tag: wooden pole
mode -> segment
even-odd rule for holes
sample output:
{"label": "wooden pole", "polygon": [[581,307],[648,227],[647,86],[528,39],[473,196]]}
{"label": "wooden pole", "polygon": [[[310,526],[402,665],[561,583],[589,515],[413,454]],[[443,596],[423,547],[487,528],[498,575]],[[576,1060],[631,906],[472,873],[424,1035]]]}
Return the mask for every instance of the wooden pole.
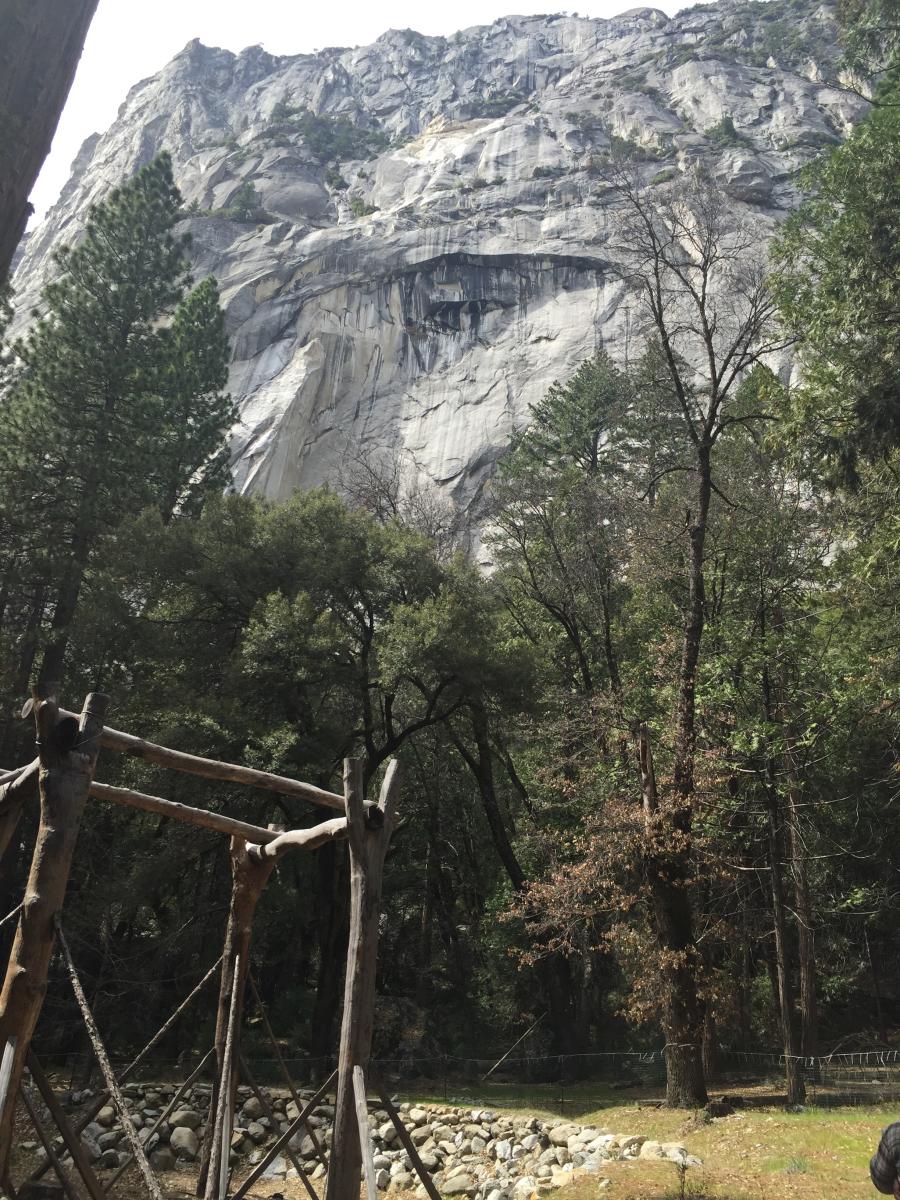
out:
{"label": "wooden pole", "polygon": [[[221,957],[212,966],[198,983],[136,1056],[124,1069],[119,1076],[118,1083],[123,1084],[133,1073],[172,1027],[217,970],[221,961]],[[81,1133],[107,1103],[110,1097],[109,1091],[104,1091],[91,1103],[75,1124],[76,1133]],[[30,1177],[30,1182],[41,1178],[48,1168],[46,1164],[34,1171]]]}
{"label": "wooden pole", "polygon": [[280,836],[276,831],[253,825],[227,816],[123,788],[97,783],[93,783],[90,792],[92,797],[105,800],[219,832],[238,837],[255,844],[273,842]]}
{"label": "wooden pole", "polygon": [[253,1186],[290,1140],[306,1122],[309,1116],[327,1093],[337,1076],[337,1071],[334,1071],[302,1109],[297,1117],[269,1149],[238,1188],[231,1200],[243,1200],[249,1190]]}
{"label": "wooden pole", "polygon": [[[294,1102],[299,1110],[303,1108],[303,1104],[287,1066],[269,1020],[266,1008],[263,1002],[252,972],[248,972],[248,980],[270,1044],[276,1056],[282,1074]],[[313,1126],[307,1122],[305,1126],[306,1132],[313,1142],[319,1160],[327,1170],[328,1162]]]}
{"label": "wooden pole", "polygon": [[116,1080],[98,1029],[91,1012],[66,939],[58,920],[56,925],[59,942],[66,963],[76,1000],[79,1007],[92,1044],[94,1053],[132,1153],[136,1161],[151,1200],[164,1200],[132,1120],[131,1115]]}
{"label": "wooden pole", "polygon": [[[243,1054],[239,1058],[241,1074],[262,1106],[265,1115],[270,1122],[273,1130],[278,1129],[278,1121],[268,1101],[252,1075]],[[286,1152],[293,1165],[311,1200],[319,1200],[318,1195],[307,1177],[302,1163],[289,1144],[286,1147]]]}
{"label": "wooden pole", "polygon": [[431,1200],[442,1200],[430,1174],[425,1167],[417,1150],[403,1122],[386,1089],[380,1081],[375,1080],[375,1089],[398,1134],[399,1138]]}
{"label": "wooden pole", "polygon": [[367,1200],[378,1200],[371,1138],[369,1128],[365,1080],[362,1068],[357,1064],[353,1068],[353,1083],[358,1134],[363,1167],[363,1173],[366,1186]]}
{"label": "wooden pole", "polygon": [[317,805],[343,811],[344,805],[343,797],[314,785],[264,771],[201,757],[163,747],[135,736],[105,727],[100,735],[100,743],[103,748],[121,752],[161,766],[219,781],[233,782],[303,799]]}
{"label": "wooden pole", "polygon": [[[215,1047],[212,1047],[180,1087],[146,1133],[142,1132],[142,1138],[145,1144],[149,1144],[150,1138],[167,1119],[186,1092],[199,1077],[206,1066],[215,1053]],[[129,1156],[105,1183],[103,1189],[105,1193],[109,1193],[117,1181],[133,1161],[133,1156]]]}
{"label": "wooden pole", "polygon": [[23,908],[0,995],[0,1046],[3,1050],[0,1071],[0,1184],[8,1184],[13,1135],[15,1106],[30,1040],[42,1007],[54,938],[54,921],[62,908],[81,817],[98,754],[98,738],[109,698],[98,693],[87,695],[79,721],[60,717],[58,706],[48,690],[34,699],[40,759],[39,778],[41,815]]}
{"label": "wooden pole", "polygon": [[240,971],[240,961],[236,960],[234,964],[232,988],[221,1075],[219,1080],[218,1101],[215,1112],[211,1152],[205,1184],[204,1200],[226,1200],[229,1166],[231,1132],[234,1105],[233,1101],[235,1076],[234,1067],[234,1040],[239,1007]]}
{"label": "wooden pole", "polygon": [[90,1164],[85,1148],[78,1135],[73,1129],[54,1092],[35,1053],[30,1050],[26,1061],[33,1081],[57,1128],[91,1199],[92,1200],[103,1200],[104,1191]]}
{"label": "wooden pole", "polygon": [[373,1031],[378,935],[383,865],[393,826],[399,763],[394,759],[387,769],[378,804],[383,817],[381,829],[367,828],[364,803],[363,764],[357,760],[344,760],[344,783],[351,870],[351,915],[339,1056],[338,1083],[332,1151],[326,1189],[326,1200],[358,1200],[362,1151],[357,1116],[353,1071],[358,1065],[364,1073],[368,1066]]}
{"label": "wooden pole", "polygon": [[[249,969],[253,919],[259,900],[275,866],[275,859],[260,862],[250,856],[246,842],[236,836],[231,843],[232,887],[221,974],[215,1040],[218,1066],[217,1079],[211,1096],[210,1113],[218,1112],[222,1083],[228,1081],[227,1111],[233,1117],[237,1086],[237,1073],[228,1057],[226,1045],[229,1026],[233,1016],[235,1026],[234,1045],[235,1053],[239,1052],[246,977]],[[214,1146],[219,1126],[209,1121],[204,1139],[197,1189],[198,1196],[207,1194],[210,1174],[215,1174]],[[237,998],[236,1013],[231,999],[235,994]]]}
{"label": "wooden pole", "polygon": [[73,1188],[57,1154],[55,1148],[42,1123],[25,1087],[20,1086],[20,1097],[43,1147],[49,1163],[57,1176],[68,1200],[79,1200],[77,1193]]}

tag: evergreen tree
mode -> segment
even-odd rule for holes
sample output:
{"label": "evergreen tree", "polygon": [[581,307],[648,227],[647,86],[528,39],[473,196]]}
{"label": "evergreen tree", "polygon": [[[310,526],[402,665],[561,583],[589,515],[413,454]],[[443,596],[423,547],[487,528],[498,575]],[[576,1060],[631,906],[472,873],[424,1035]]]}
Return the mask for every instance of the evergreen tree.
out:
{"label": "evergreen tree", "polygon": [[0,515],[13,534],[4,544],[5,567],[15,565],[26,612],[18,686],[27,681],[41,629],[46,643],[40,675],[59,680],[63,670],[70,631],[97,546],[125,518],[152,504],[168,519],[181,504],[193,504],[206,487],[224,483],[223,438],[235,415],[230,399],[221,393],[226,377],[227,346],[215,282],[208,279],[189,295],[188,239],[174,232],[182,208],[169,157],[163,154],[90,211],[84,241],[55,255],[60,277],[44,290],[43,312],[16,349],[22,370],[0,410]]}

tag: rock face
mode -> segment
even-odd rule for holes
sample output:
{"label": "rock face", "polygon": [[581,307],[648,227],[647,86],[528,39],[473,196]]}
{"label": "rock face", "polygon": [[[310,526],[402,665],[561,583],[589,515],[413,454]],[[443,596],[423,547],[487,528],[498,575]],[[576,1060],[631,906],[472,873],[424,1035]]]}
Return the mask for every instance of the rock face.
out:
{"label": "rock face", "polygon": [[443,39],[392,30],[370,46],[279,58],[252,47],[238,55],[192,42],[163,71],[133,87],[110,130],[85,142],[60,201],[22,249],[16,278],[20,312],[28,313],[50,272],[53,246],[77,237],[88,205],[162,149],[170,150],[188,210],[198,277],[213,272],[222,286],[234,351],[230,385],[243,414],[233,437],[236,485],[274,497],[339,477],[360,454],[400,456],[420,481],[430,481],[463,510],[475,507],[497,457],[545,390],[601,345],[621,359],[638,351],[632,316],[607,265],[608,198],[598,174],[603,154],[615,140],[631,149],[650,182],[663,189],[698,160],[704,162],[766,238],[796,198],[792,178],[817,150],[846,135],[866,103],[828,84],[837,56],[832,10],[806,0],[725,1],[667,16],[641,7],[608,21],[567,16],[511,17]]}

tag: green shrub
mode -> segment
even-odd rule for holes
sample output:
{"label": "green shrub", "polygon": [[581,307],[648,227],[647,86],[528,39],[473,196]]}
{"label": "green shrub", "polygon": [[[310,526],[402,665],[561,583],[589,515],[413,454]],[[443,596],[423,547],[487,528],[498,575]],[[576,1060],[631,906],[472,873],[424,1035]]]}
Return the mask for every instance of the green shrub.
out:
{"label": "green shrub", "polygon": [[348,182],[334,165],[330,165],[326,171],[325,176],[325,182],[332,190],[339,191],[346,190],[349,186]]}
{"label": "green shrub", "polygon": [[714,146],[723,147],[734,145],[749,145],[749,140],[736,129],[732,117],[726,113],[717,123],[705,130],[705,136]]}
{"label": "green shrub", "polygon": [[275,106],[270,123],[262,136],[273,141],[280,133],[302,137],[306,148],[313,160],[321,165],[341,161],[370,158],[388,147],[391,141],[381,130],[358,126],[346,118],[312,113],[307,107],[295,109],[284,101]]}
{"label": "green shrub", "polygon": [[378,207],[367,203],[363,198],[357,195],[351,195],[349,198],[349,206],[355,217],[360,218],[370,215],[378,211]]}
{"label": "green shrub", "polygon": [[679,172],[675,167],[666,167],[655,174],[650,180],[650,184],[654,186],[660,185],[670,181],[678,176]]}

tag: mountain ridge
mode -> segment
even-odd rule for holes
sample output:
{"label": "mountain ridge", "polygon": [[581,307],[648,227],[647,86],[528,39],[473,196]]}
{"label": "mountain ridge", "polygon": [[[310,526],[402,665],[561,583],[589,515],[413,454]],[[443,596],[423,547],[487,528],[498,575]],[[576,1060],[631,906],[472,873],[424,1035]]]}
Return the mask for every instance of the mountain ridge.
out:
{"label": "mountain ridge", "polygon": [[197,276],[213,273],[220,281],[234,353],[230,385],[242,408],[233,439],[236,487],[275,496],[340,477],[359,455],[400,456],[414,480],[430,484],[474,516],[495,462],[537,398],[601,345],[623,363],[638,353],[639,328],[603,253],[611,225],[598,163],[614,143],[632,154],[647,182],[663,188],[699,162],[715,176],[765,241],[797,200],[796,173],[818,150],[843,138],[866,109],[865,101],[834,84],[839,60],[832,9],[806,0],[725,0],[668,16],[654,8],[631,9],[613,18],[510,16],[442,38],[390,30],[370,45],[279,57],[253,46],[237,54],[191,41],[162,71],[132,87],[112,127],[84,143],[59,201],[23,247],[15,280],[21,312],[29,312],[51,271],[51,250],[77,235],[89,205],[163,148],[170,152],[185,201]]}

